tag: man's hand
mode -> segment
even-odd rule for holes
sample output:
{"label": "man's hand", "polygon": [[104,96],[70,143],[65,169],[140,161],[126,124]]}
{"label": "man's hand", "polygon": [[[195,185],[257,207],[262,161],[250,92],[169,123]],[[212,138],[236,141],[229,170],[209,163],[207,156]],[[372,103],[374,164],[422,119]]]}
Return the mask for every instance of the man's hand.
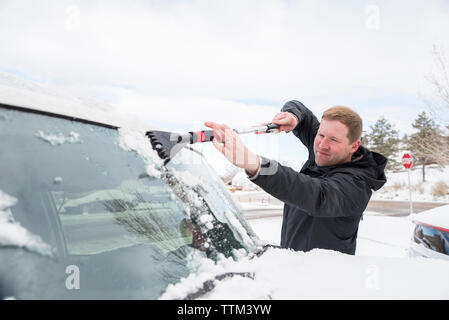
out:
{"label": "man's hand", "polygon": [[232,163],[236,166],[245,169],[248,174],[253,175],[259,170],[260,165],[260,161],[259,157],[248,149],[235,131],[223,124],[219,124],[212,122],[205,122],[205,126],[206,126],[214,130],[214,138],[212,142],[216,149],[220,152]]}
{"label": "man's hand", "polygon": [[280,127],[277,132],[284,132],[282,131],[288,132],[292,131],[298,124],[298,120],[296,116],[289,112],[280,112],[275,115],[272,121],[272,123],[279,125],[280,125]]}

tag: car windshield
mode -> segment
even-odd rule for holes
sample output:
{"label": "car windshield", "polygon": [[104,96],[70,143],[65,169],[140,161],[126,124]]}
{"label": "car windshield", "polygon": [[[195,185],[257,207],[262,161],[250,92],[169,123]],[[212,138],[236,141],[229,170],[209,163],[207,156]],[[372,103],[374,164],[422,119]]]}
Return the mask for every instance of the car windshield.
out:
{"label": "car windshield", "polygon": [[12,296],[27,299],[157,299],[167,286],[192,272],[192,256],[215,258],[222,254],[227,257],[235,255],[237,249],[250,250],[255,240],[254,235],[216,174],[209,167],[197,151],[183,148],[167,166],[160,167],[135,149],[123,147],[123,139],[132,137],[113,128],[12,109],[0,108],[0,198],[15,199],[10,205],[0,204],[0,233],[15,227],[22,232],[0,238],[0,297]]}

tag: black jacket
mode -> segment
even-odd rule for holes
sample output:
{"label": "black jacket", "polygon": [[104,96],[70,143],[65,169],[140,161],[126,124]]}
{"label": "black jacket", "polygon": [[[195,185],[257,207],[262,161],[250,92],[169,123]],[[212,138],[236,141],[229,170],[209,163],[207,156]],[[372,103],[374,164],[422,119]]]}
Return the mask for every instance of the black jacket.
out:
{"label": "black jacket", "polygon": [[[277,169],[274,173],[268,175],[260,174],[252,181],[267,192],[285,203],[284,207],[281,237],[281,247],[304,251],[308,251],[316,248],[329,249],[355,255],[358,226],[362,215],[374,190],[380,189],[386,182],[384,171],[387,159],[380,154],[370,151],[362,146],[354,154],[353,161],[333,166],[316,166],[313,148],[313,143],[320,124],[311,111],[298,101],[290,101],[285,104],[281,111],[289,111],[298,117],[299,123],[293,132],[309,150],[309,157],[300,172],[276,163]],[[275,161],[263,158],[263,163],[271,162]]]}

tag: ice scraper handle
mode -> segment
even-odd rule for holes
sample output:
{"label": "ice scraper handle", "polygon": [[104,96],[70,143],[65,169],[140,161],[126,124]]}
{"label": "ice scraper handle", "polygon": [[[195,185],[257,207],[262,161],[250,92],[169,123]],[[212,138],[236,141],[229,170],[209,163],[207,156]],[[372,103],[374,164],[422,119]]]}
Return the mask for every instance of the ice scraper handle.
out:
{"label": "ice scraper handle", "polygon": [[190,142],[191,144],[196,143],[207,142],[212,141],[214,137],[213,132],[213,130],[204,130],[200,131],[194,132],[189,132],[190,138]]}
{"label": "ice scraper handle", "polygon": [[274,131],[280,128],[280,125],[275,124],[271,123],[266,126],[267,128],[266,133],[269,133]]}
{"label": "ice scraper handle", "polygon": [[253,133],[259,134],[264,133],[269,133],[274,131],[275,130],[280,128],[280,126],[276,124],[270,123],[269,124],[256,127],[253,127],[239,130],[235,130],[238,134]]}
{"label": "ice scraper handle", "polygon": [[[208,142],[213,140],[214,136],[213,134],[213,130],[202,130],[204,131],[190,132],[189,133],[190,139],[189,139],[191,144],[194,143]],[[235,129],[233,130],[239,134],[252,133],[269,133],[274,131],[275,130],[280,128],[280,126],[276,124],[271,123],[267,125],[266,125],[239,130]]]}

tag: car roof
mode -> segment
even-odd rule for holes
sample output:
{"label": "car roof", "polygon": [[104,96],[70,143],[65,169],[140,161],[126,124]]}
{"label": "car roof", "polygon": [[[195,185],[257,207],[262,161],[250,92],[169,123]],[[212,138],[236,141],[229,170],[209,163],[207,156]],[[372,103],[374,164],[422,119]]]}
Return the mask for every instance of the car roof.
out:
{"label": "car roof", "polygon": [[438,207],[422,212],[418,214],[414,215],[413,220],[419,223],[439,228],[449,230],[449,205],[445,205]]}
{"label": "car roof", "polygon": [[140,121],[122,116],[114,115],[113,111],[114,107],[105,103],[89,98],[77,96],[54,87],[48,84],[39,83],[24,79],[14,75],[0,72],[0,104],[21,109],[66,117],[75,120],[82,120],[96,123],[118,128],[123,127],[132,128],[138,130],[147,130],[153,127]]}

